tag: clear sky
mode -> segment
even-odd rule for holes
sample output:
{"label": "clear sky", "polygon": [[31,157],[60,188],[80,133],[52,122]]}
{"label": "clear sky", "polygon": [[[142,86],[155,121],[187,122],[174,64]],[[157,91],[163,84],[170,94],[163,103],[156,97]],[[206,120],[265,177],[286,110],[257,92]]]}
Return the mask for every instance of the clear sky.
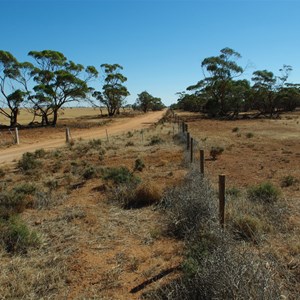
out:
{"label": "clear sky", "polygon": [[[283,64],[291,65],[294,69],[290,77],[290,82],[300,82],[300,0],[177,0],[33,0],[0,0],[0,24],[1,32],[0,49],[9,51],[20,61],[32,60],[26,54],[31,50],[41,50],[48,49],[60,51],[69,59],[84,65],[94,65],[99,71],[101,63],[118,63],[124,67],[123,73],[128,79],[126,85],[131,95],[127,99],[127,103],[134,103],[138,94],[145,90],[156,97],[160,97],[166,105],[177,102],[176,92],[184,91],[186,87],[195,83],[202,78],[201,62],[205,57],[217,55],[222,48],[229,47],[239,52],[242,56],[239,62],[241,66],[249,66],[245,74],[246,79],[250,79],[253,71],[265,69],[272,71],[276,74]],[[102,86],[100,80],[92,85],[99,90]]]}

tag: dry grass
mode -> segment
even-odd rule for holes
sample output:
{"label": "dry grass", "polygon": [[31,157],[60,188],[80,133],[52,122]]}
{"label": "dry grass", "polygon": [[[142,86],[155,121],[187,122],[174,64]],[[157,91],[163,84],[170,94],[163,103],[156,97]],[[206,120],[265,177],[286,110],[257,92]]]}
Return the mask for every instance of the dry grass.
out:
{"label": "dry grass", "polygon": [[[142,131],[132,131],[120,136],[91,141],[75,140],[71,145],[47,152],[39,151],[33,157],[42,164],[27,174],[16,168],[5,168],[0,175],[0,193],[32,181],[37,189],[32,195],[27,195],[26,203],[31,203],[20,215],[22,221],[32,230],[37,232],[40,242],[36,247],[29,248],[26,255],[11,255],[0,246],[2,271],[0,277],[0,299],[27,299],[139,299],[143,293],[155,288],[163,293],[148,293],[148,299],[241,299],[277,299],[280,294],[294,300],[299,290],[299,212],[296,208],[298,188],[297,182],[282,188],[282,197],[275,202],[265,204],[249,201],[246,196],[247,188],[268,180],[279,188],[284,177],[289,175],[299,180],[299,174],[290,166],[298,164],[299,157],[293,140],[282,139],[285,131],[279,131],[278,144],[269,145],[267,140],[277,128],[276,121],[258,123],[251,129],[244,123],[220,123],[208,120],[201,120],[200,124],[193,120],[189,125],[193,136],[197,139],[196,150],[203,148],[207,151],[215,145],[225,148],[224,152],[217,161],[206,160],[205,176],[210,179],[209,189],[202,186],[198,171],[194,170],[188,181],[182,186],[184,176],[190,166],[188,152],[182,153],[183,143],[174,143],[173,132],[177,134],[177,127],[166,122]],[[215,184],[218,173],[228,173],[228,185],[226,217],[226,235],[215,225],[217,221]],[[129,173],[139,177],[141,182],[133,188],[129,185],[123,185],[123,192],[119,193],[120,185],[104,178],[106,169],[125,167]],[[129,294],[131,289],[162,271],[178,265],[182,266],[183,273],[174,273],[152,284],[139,293]],[[170,205],[170,197],[178,200],[172,213],[163,213],[150,203],[158,203],[167,187],[177,186],[165,195],[163,203],[166,210]],[[181,223],[184,229],[176,238],[165,234],[172,228],[176,234]],[[140,172],[136,168],[137,157],[143,162],[144,166]],[[180,211],[184,204],[191,204],[187,210],[184,218]],[[241,136],[237,137],[231,129],[238,126]],[[296,120],[291,118],[286,129],[292,128]],[[199,160],[197,155],[192,168],[198,169]],[[253,139],[246,138],[246,132],[254,132]],[[116,195],[120,202],[109,201]],[[278,154],[285,159],[293,162],[280,161]],[[185,236],[185,246],[178,236]],[[276,164],[287,167],[275,170]],[[154,138],[164,143],[151,142]],[[175,221],[171,227],[167,220]],[[194,289],[199,297],[191,294]],[[183,256],[183,248],[189,250]],[[184,142],[184,138],[180,135],[179,139]],[[37,199],[37,195],[46,196]]]}

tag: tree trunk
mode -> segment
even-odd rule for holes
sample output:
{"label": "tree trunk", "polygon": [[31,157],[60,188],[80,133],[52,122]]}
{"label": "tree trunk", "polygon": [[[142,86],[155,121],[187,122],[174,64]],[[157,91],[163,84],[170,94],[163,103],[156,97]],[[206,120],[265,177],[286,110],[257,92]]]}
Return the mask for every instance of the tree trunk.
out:
{"label": "tree trunk", "polygon": [[55,127],[57,123],[58,117],[58,109],[54,109],[53,112],[53,117],[52,126]]}
{"label": "tree trunk", "polygon": [[11,112],[10,121],[10,127],[16,127],[17,125],[17,121],[19,110],[18,108],[14,108]]}

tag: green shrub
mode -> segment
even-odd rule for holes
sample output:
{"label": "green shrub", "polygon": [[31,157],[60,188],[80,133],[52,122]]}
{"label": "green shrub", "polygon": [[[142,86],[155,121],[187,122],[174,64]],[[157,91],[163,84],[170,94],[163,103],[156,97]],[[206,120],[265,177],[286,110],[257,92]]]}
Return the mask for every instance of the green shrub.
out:
{"label": "green shrub", "polygon": [[41,166],[41,162],[37,160],[35,154],[33,153],[27,152],[25,153],[24,153],[21,159],[18,163],[18,167],[23,171],[25,172],[36,169],[37,168],[40,166]]}
{"label": "green shrub", "polygon": [[99,146],[100,148],[102,143],[100,139],[93,139],[89,141],[88,144],[91,148],[95,149],[99,149]]}
{"label": "green shrub", "polygon": [[19,213],[21,213],[26,208],[27,204],[25,200],[26,194],[17,192],[12,190],[13,191],[2,191],[0,194],[0,218],[4,218],[7,219],[12,215]]}
{"label": "green shrub", "polygon": [[0,178],[5,176],[5,172],[1,167],[0,170]]}
{"label": "green shrub", "polygon": [[211,147],[210,151],[210,155],[213,160],[216,160],[218,156],[222,154],[224,150],[224,148],[222,147],[216,146],[212,146],[214,147]]}
{"label": "green shrub", "polygon": [[290,175],[287,176],[283,177],[281,181],[281,187],[288,187],[293,185],[297,183],[298,183],[297,177],[296,179],[294,176]]}
{"label": "green shrub", "polygon": [[103,178],[106,180],[110,180],[117,184],[139,183],[140,179],[135,176],[125,167],[120,167],[118,168],[109,168],[104,170]]}
{"label": "green shrub", "polygon": [[145,168],[145,166],[144,162],[140,159],[136,159],[135,162],[134,170],[141,171]]}
{"label": "green shrub", "polygon": [[48,153],[43,149],[38,149],[34,152],[34,156],[37,158],[41,158],[46,157],[44,156]]}
{"label": "green shrub", "polygon": [[248,138],[252,138],[254,135],[254,134],[250,132],[246,134],[247,139]]}
{"label": "green shrub", "polygon": [[18,217],[10,217],[8,220],[0,219],[0,239],[3,246],[7,252],[15,254],[16,253],[24,254],[28,252],[28,248],[37,246],[39,244],[39,240],[37,234],[29,229]]}
{"label": "green shrub", "polygon": [[82,175],[85,180],[89,179],[94,178],[98,175],[98,171],[97,170],[94,166],[88,165],[84,170]]}
{"label": "green shrub", "polygon": [[253,187],[249,188],[247,192],[247,195],[250,200],[259,202],[264,203],[272,203],[278,200],[280,193],[278,189],[269,182],[265,182]]}
{"label": "green shrub", "polygon": [[128,141],[125,145],[125,147],[134,146],[134,143],[132,141]]}
{"label": "green shrub", "polygon": [[163,143],[163,141],[160,137],[156,135],[157,136],[152,136],[150,140],[149,145],[152,146],[154,145]]}
{"label": "green shrub", "polygon": [[226,189],[226,196],[231,196],[229,197],[235,198],[239,197],[241,195],[241,191],[237,188],[235,187],[230,188]]}
{"label": "green shrub", "polygon": [[127,137],[129,138],[133,137],[133,133],[130,131],[127,132]]}
{"label": "green shrub", "polygon": [[36,186],[33,185],[29,183],[24,183],[14,186],[13,191],[14,193],[19,194],[29,195],[34,193],[36,190]]}

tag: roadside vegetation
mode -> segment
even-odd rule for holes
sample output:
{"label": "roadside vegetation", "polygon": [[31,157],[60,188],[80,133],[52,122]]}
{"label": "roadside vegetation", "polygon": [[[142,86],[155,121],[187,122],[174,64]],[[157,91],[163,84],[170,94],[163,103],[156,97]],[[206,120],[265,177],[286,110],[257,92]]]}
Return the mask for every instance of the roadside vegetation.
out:
{"label": "roadside vegetation", "polygon": [[[287,168],[280,173],[269,170],[267,158],[269,153],[265,149],[258,129],[251,139],[246,136],[249,130],[244,123],[221,125],[224,133],[217,137],[206,134],[203,119],[194,126],[195,118],[190,121],[189,128],[196,139],[195,152],[202,148],[206,150],[205,177],[200,174],[198,153],[191,165],[186,148],[186,137],[169,113],[151,129],[131,131],[109,139],[73,140],[64,147],[49,151],[40,149],[32,153],[25,153],[15,165],[0,168],[0,256],[2,268],[0,279],[1,299],[42,299],[56,298],[83,299],[280,299],[296,299],[300,289],[298,264],[300,249],[297,219],[298,210],[293,205],[294,196],[299,189],[299,174],[293,171],[289,164],[298,164],[299,156],[292,152],[294,162],[281,161]],[[234,177],[230,177],[226,191],[225,230],[219,226],[217,190],[215,178],[225,166],[229,169],[238,164],[240,174],[234,174],[239,181],[244,175],[247,180],[246,184],[234,184]],[[256,162],[250,163],[248,151],[256,155],[256,146],[265,164],[259,171],[259,176],[251,169]],[[213,127],[209,122],[207,126],[211,131]],[[251,146],[254,139],[258,145]],[[262,122],[261,126],[272,126]],[[230,156],[237,160],[233,164]],[[247,171],[241,167],[247,164]]]}

